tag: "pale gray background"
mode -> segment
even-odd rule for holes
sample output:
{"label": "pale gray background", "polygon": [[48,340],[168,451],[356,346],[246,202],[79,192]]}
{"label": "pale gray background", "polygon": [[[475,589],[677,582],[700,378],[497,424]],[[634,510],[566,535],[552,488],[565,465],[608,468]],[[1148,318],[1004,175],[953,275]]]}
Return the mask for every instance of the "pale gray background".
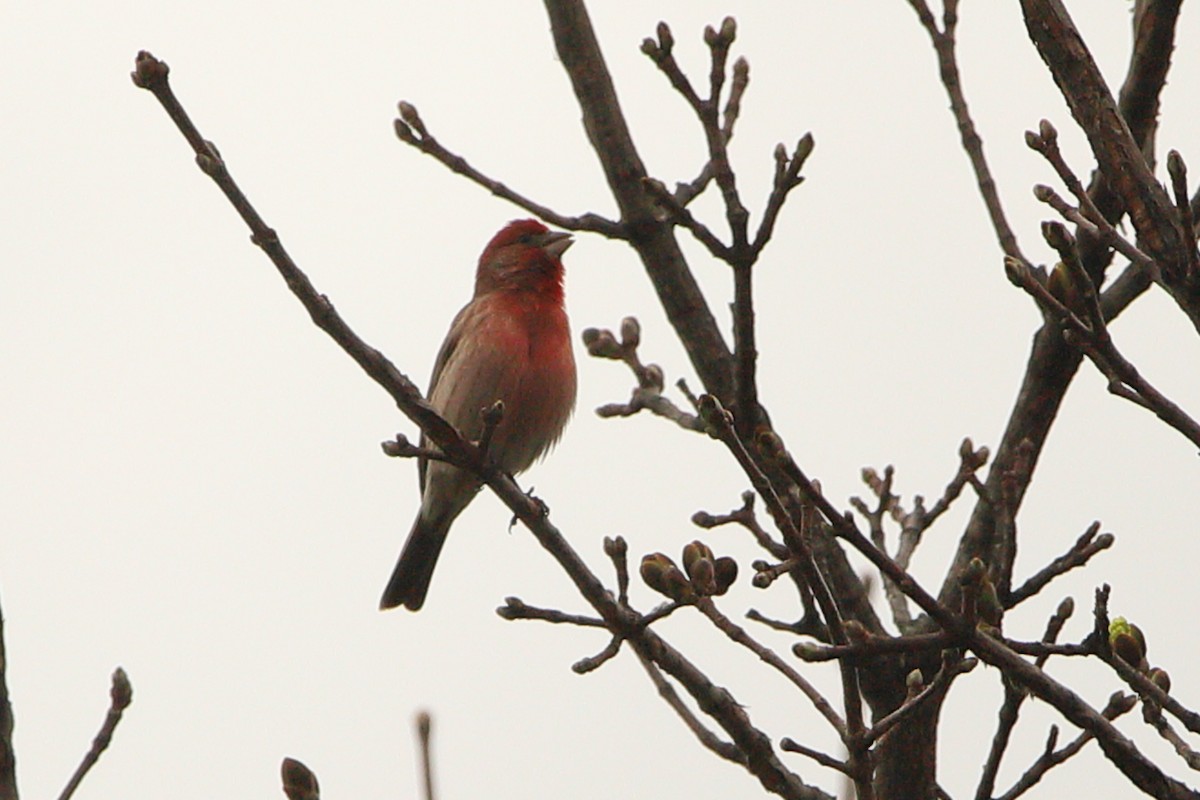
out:
{"label": "pale gray background", "polygon": [[[469,296],[474,259],[498,226],[522,214],[396,141],[390,126],[398,98],[414,102],[437,137],[485,171],[565,213],[614,213],[538,3],[214,3],[10,3],[2,35],[4,193],[0,425],[0,576],[21,788],[28,798],[56,794],[93,736],[107,703],[108,673],[123,664],[133,680],[136,702],[79,797],[279,797],[278,760],[291,754],[315,769],[329,798],[416,797],[411,715],[432,709],[442,797],[756,797],[756,781],[704,751],[665,706],[627,653],[586,678],[568,667],[608,641],[597,632],[499,621],[492,610],[510,593],[536,604],[585,610],[558,569],[494,499],[482,496],[456,526],[424,612],[378,614],[375,603],[417,505],[415,465],[382,457],[377,442],[413,425],[305,316],[154,100],[127,79],[138,48],[168,61],[178,94],[292,254],[361,334],[422,385],[450,317]],[[1029,299],[1009,285],[954,128],[928,41],[906,2],[593,3],[594,20],[647,168],[666,182],[692,178],[705,156],[695,120],[637,46],[661,18],[673,24],[684,68],[703,82],[702,26],[733,12],[753,76],[733,150],[744,195],[756,214],[769,187],[772,146],[812,130],[818,144],[758,273],[763,398],[794,453],[839,504],[862,492],[859,468],[896,463],[898,490],[937,496],[955,469],[960,438],[996,444],[1039,318]],[[1118,545],[1008,618],[1009,632],[1034,639],[1057,600],[1071,593],[1086,611],[1095,584],[1114,582],[1112,609],[1139,622],[1184,701],[1196,706],[1195,490],[1200,473],[1192,446],[1145,412],[1111,396],[1088,365],[1072,388],[1021,516],[1021,578],[1060,552],[1096,517]],[[731,509],[747,484],[718,444],[652,418],[602,422],[590,409],[628,395],[628,372],[581,356],[579,412],[557,453],[527,476],[561,528],[608,581],[601,537],[625,534],[635,556],[690,540],[692,511]],[[960,30],[963,78],[1014,226],[1030,258],[1052,259],[1036,230],[1048,213],[1029,193],[1053,174],[1021,139],[1044,116],[1058,124],[1070,160],[1083,173],[1092,164],[1011,3],[964,3]],[[567,303],[575,331],[638,314],[645,326],[643,353],[674,378],[692,375],[630,250],[584,235],[567,256]],[[836,749],[826,726],[785,683],[682,612],[662,627],[773,733]],[[1114,327],[1119,343],[1152,381],[1193,413],[1200,411],[1197,335],[1159,291],[1150,293]],[[999,696],[997,674],[982,668],[963,680],[947,706],[941,780],[955,798],[972,793]],[[1200,18],[1185,9],[1158,142],[1181,149],[1199,175]],[[1111,83],[1125,75],[1130,3],[1070,3]],[[1048,779],[1044,796],[1128,797],[1136,793],[1093,749]],[[913,569],[936,588],[967,506],[930,532]],[[1040,747],[1053,714],[1032,703],[998,785],[1005,788]],[[721,607],[793,616],[796,603],[786,585],[762,594],[741,580]],[[1100,706],[1118,683],[1094,664],[1054,666]],[[688,242],[694,269],[725,320],[729,273]],[[742,533],[704,534],[719,552],[758,557]],[[785,755],[808,780],[836,790],[837,776]],[[1149,739],[1148,750],[1183,774],[1163,744]],[[836,692],[830,667],[805,670]],[[1066,634],[1078,640],[1089,626],[1081,613]],[[723,233],[714,202],[698,208]],[[649,608],[656,596],[638,586],[634,601]],[[791,639],[762,634],[782,652]]]}

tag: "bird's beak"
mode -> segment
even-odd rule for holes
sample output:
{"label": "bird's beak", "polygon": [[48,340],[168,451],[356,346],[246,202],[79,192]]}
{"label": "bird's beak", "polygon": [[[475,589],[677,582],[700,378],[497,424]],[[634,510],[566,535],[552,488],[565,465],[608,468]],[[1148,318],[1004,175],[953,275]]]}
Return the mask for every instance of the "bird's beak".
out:
{"label": "bird's beak", "polygon": [[539,245],[545,252],[554,258],[560,258],[565,251],[573,244],[573,239],[570,233],[558,231],[551,231],[541,235]]}

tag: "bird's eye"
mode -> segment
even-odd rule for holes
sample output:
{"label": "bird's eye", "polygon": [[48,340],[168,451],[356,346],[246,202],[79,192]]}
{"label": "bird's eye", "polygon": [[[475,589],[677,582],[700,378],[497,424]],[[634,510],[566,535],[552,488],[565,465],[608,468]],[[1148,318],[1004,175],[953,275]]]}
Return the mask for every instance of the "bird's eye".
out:
{"label": "bird's eye", "polygon": [[523,244],[530,244],[532,241],[532,234],[527,233],[522,235],[518,238],[517,242]]}

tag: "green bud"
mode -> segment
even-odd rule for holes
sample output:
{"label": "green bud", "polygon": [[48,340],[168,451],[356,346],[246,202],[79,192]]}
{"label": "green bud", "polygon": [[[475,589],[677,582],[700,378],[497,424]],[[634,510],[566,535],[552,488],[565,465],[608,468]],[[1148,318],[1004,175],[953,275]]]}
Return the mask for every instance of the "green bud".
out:
{"label": "green bud", "polygon": [[1146,645],[1144,636],[1138,627],[1130,623],[1123,617],[1117,617],[1110,621],[1109,632],[1109,641],[1111,649],[1121,658],[1132,666],[1139,667],[1144,665],[1146,653]]}
{"label": "green bud", "polygon": [[1001,625],[1004,609],[999,600],[995,586],[986,574],[982,580],[977,605],[979,617],[985,622],[997,628]]}
{"label": "green bud", "polygon": [[683,549],[682,556],[684,568],[689,576],[692,576],[693,565],[700,559],[706,559],[711,562],[715,555],[708,546],[698,540],[696,540],[686,545]]}

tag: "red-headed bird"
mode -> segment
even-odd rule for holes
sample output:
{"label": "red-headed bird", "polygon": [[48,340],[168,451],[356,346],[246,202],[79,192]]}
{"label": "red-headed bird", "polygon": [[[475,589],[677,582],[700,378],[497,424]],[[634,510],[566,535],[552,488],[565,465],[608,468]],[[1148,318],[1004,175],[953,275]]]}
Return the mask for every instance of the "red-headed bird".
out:
{"label": "red-headed bird", "polygon": [[[485,247],[478,264],[473,298],[455,317],[435,361],[428,397],[432,406],[468,440],[479,440],[483,427],[481,411],[498,400],[504,403],[504,413],[492,436],[486,456],[501,469],[513,475],[526,470],[558,440],[572,412],[576,395],[576,372],[567,317],[564,307],[562,254],[573,242],[568,232],[552,232],[534,219],[509,222]],[[451,525],[482,487],[478,478],[441,461],[419,462],[422,505],[380,601],[381,610],[403,605],[414,612],[423,606],[437,559]]]}

